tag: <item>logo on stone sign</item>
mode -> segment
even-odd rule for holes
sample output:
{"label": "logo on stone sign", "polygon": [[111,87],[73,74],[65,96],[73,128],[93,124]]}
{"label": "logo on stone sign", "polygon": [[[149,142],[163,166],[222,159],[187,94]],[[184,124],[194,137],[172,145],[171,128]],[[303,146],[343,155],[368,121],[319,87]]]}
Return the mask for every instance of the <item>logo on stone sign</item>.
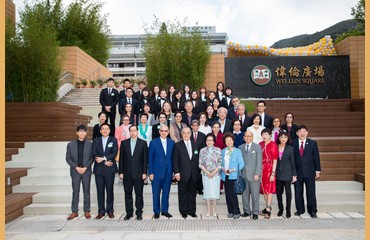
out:
{"label": "logo on stone sign", "polygon": [[271,70],[266,66],[262,65],[258,65],[254,67],[251,72],[251,78],[254,83],[261,86],[265,85],[270,82],[271,78]]}

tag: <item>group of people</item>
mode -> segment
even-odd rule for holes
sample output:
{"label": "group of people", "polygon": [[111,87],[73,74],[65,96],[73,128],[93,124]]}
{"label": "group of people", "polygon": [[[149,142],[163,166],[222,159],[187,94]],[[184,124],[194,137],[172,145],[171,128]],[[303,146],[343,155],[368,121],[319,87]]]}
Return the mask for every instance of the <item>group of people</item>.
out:
{"label": "group of people", "polygon": [[[250,217],[257,220],[260,214],[267,218],[271,217],[273,193],[277,195],[279,217],[285,212],[282,197],[285,190],[286,200],[285,213],[287,218],[291,217],[292,182],[294,184],[296,210],[295,215],[299,216],[305,212],[303,192],[306,191],[307,211],[312,218],[316,218],[317,208],[315,189],[315,179],[320,177],[320,159],[317,144],[314,140],[308,138],[308,128],[304,125],[298,126],[293,123],[294,117],[292,112],[285,113],[285,125],[278,117],[274,118],[265,113],[266,103],[262,101],[257,102],[257,112],[249,118],[244,106],[237,97],[232,96],[232,89],[220,83],[217,84],[217,91],[208,93],[204,86],[199,91],[191,91],[186,85],[182,93],[170,85],[168,92],[155,86],[151,97],[144,81],[139,83],[140,91],[134,92],[128,79],[125,80],[125,89],[120,92],[113,88],[115,82],[111,77],[107,82],[108,87],[102,90],[100,97],[102,110],[99,114],[99,123],[93,129],[93,143],[86,140],[87,127],[81,124],[76,131],[77,139],[68,144],[66,158],[70,168],[73,189],[70,220],[78,216],[78,206],[81,181],[83,188],[85,218],[90,218],[90,186],[91,174],[94,173],[97,190],[98,210],[97,220],[107,215],[114,219],[114,180],[117,172],[124,185],[126,214],[123,220],[128,220],[134,216],[133,199],[133,191],[135,191],[136,220],[142,220],[143,206],[143,188],[149,178],[151,182],[154,219],[164,216],[168,218],[173,217],[169,212],[169,195],[172,181],[177,181],[179,210],[182,217],[197,217],[196,208],[196,195],[201,194],[207,203],[207,216],[217,216],[216,203],[224,189],[229,218]],[[243,212],[239,209],[238,197],[234,190],[235,181],[241,176],[246,186],[242,194]],[[114,124],[117,104],[119,105],[120,126],[116,128]],[[260,211],[259,199],[261,193],[266,203],[265,208]]]}

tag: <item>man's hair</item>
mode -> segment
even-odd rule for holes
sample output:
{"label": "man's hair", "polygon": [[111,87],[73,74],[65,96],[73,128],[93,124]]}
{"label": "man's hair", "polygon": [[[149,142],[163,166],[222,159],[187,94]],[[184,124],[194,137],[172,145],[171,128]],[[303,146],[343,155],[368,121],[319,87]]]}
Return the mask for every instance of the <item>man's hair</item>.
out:
{"label": "man's hair", "polygon": [[129,127],[129,131],[130,131],[132,127],[136,128],[137,131],[138,129],[139,128],[135,125],[130,125]]}
{"label": "man's hair", "polygon": [[108,126],[110,130],[110,124],[106,123],[102,123],[100,126],[100,131],[103,126]]}
{"label": "man's hair", "polygon": [[81,124],[82,125],[77,126],[76,131],[77,132],[81,130],[88,132],[87,131],[87,127],[85,125]]}
{"label": "man's hair", "polygon": [[131,83],[130,79],[126,78],[125,80],[124,78],[124,82],[130,82]]}
{"label": "man's hair", "polygon": [[264,105],[265,106],[266,106],[266,102],[262,100],[261,100],[257,102],[257,107],[259,103],[263,103]]}
{"label": "man's hair", "polygon": [[297,129],[297,132],[302,129],[306,129],[304,130],[308,131],[308,127],[307,129],[306,125],[299,125]]}
{"label": "man's hair", "polygon": [[114,81],[114,78],[109,78],[108,77],[107,82],[112,81]]}

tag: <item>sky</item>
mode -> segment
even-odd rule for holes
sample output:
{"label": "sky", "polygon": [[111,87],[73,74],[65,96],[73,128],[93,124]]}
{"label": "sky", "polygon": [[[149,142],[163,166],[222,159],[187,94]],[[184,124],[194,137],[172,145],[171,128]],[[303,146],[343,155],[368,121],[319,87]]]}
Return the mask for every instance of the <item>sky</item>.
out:
{"label": "sky", "polygon": [[[144,24],[151,25],[155,19],[154,15],[158,17],[160,21],[172,21],[177,18],[181,21],[187,19],[187,25],[192,26],[197,23],[201,26],[216,26],[216,31],[227,33],[229,41],[245,45],[252,44],[256,44],[270,46],[277,41],[298,35],[305,34],[311,34],[329,27],[343,20],[351,19],[351,7],[355,7],[360,0],[257,0],[179,0],[99,0],[104,3],[103,14],[107,14],[107,21],[112,34],[122,35],[125,34],[137,34],[144,33]],[[17,10],[21,10],[26,2],[30,3],[34,0],[12,0],[16,5]],[[64,4],[69,4],[73,0],[64,0]]]}

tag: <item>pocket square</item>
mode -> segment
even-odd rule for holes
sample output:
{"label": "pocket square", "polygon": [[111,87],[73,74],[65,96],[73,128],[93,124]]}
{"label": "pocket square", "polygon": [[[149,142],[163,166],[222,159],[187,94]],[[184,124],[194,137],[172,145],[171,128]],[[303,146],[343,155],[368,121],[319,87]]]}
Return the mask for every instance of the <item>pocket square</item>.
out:
{"label": "pocket square", "polygon": [[111,143],[108,143],[107,147],[111,148],[112,146],[113,148],[113,142],[109,142]]}

